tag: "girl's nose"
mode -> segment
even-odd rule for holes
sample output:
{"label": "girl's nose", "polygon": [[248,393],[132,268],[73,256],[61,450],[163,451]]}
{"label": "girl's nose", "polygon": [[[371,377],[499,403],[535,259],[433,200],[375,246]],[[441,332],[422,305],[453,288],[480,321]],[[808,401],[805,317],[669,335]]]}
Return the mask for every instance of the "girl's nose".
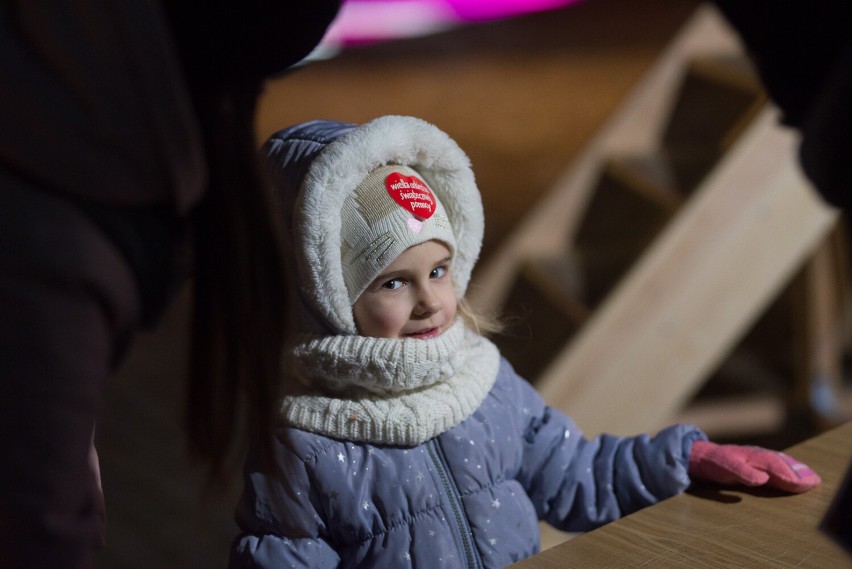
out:
{"label": "girl's nose", "polygon": [[415,312],[418,316],[429,315],[433,314],[441,309],[441,302],[439,296],[434,292],[430,286],[424,286],[419,292],[415,308]]}

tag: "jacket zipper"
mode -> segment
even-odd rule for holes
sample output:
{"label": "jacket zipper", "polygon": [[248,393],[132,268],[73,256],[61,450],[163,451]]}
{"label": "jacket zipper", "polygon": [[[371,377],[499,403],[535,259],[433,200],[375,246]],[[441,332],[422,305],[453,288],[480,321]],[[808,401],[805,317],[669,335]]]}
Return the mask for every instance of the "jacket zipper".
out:
{"label": "jacket zipper", "polygon": [[462,511],[460,495],[453,482],[449,474],[447,466],[438,447],[437,438],[427,442],[427,447],[429,454],[441,480],[449,500],[461,537],[463,547],[467,562],[467,566],[473,568],[477,568],[481,566],[477,559],[472,542],[471,529]]}

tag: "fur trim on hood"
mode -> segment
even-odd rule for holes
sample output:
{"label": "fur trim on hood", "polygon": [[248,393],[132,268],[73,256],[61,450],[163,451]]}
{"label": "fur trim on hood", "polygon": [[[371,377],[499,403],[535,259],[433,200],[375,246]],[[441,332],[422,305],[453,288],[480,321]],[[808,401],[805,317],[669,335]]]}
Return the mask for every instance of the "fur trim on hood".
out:
{"label": "fur trim on hood", "polygon": [[341,260],[341,207],[344,200],[373,169],[386,164],[402,164],[415,169],[431,187],[445,207],[457,244],[453,262],[454,284],[458,298],[463,297],[480,252],[484,230],[483,208],[468,157],[448,135],[429,123],[418,118],[399,116],[383,116],[359,126],[333,121],[313,121],[283,130],[273,135],[264,147],[280,197],[297,270],[300,294],[309,311],[327,331],[338,334],[357,334],[352,308],[344,281]]}

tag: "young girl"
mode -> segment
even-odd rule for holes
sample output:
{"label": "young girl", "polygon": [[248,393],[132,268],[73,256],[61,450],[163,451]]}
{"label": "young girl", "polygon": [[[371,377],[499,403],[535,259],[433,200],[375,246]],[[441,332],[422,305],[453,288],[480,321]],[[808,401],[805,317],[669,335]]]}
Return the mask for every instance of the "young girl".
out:
{"label": "young girl", "polygon": [[462,300],[480,249],[484,226],[481,202],[467,156],[446,134],[420,119],[387,115],[360,126],[328,121],[312,121],[277,133],[265,145],[292,243],[298,289],[291,291],[300,316],[292,324],[300,334],[289,349],[285,369],[290,378],[281,407],[281,427],[275,434],[275,463],[264,468],[249,460],[237,520],[242,532],[233,545],[230,567],[452,567],[500,568],[538,552],[540,519],[568,532],[589,530],[678,493],[696,479],[751,485],[767,484],[791,492],[801,492],[821,482],[816,474],[783,454],[751,447],[713,445],[695,426],[677,425],[651,436],[586,438],[569,417],[545,405],[534,389],[462,315]]}

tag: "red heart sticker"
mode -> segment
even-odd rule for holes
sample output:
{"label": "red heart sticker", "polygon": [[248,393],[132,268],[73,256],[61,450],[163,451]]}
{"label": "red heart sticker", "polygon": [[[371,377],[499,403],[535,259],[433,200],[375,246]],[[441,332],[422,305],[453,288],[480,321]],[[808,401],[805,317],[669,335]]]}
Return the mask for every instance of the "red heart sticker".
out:
{"label": "red heart sticker", "polygon": [[414,215],[417,219],[424,220],[430,218],[436,210],[436,200],[431,190],[423,181],[415,176],[406,176],[397,172],[392,172],[385,178],[385,186],[390,196],[402,207]]}

